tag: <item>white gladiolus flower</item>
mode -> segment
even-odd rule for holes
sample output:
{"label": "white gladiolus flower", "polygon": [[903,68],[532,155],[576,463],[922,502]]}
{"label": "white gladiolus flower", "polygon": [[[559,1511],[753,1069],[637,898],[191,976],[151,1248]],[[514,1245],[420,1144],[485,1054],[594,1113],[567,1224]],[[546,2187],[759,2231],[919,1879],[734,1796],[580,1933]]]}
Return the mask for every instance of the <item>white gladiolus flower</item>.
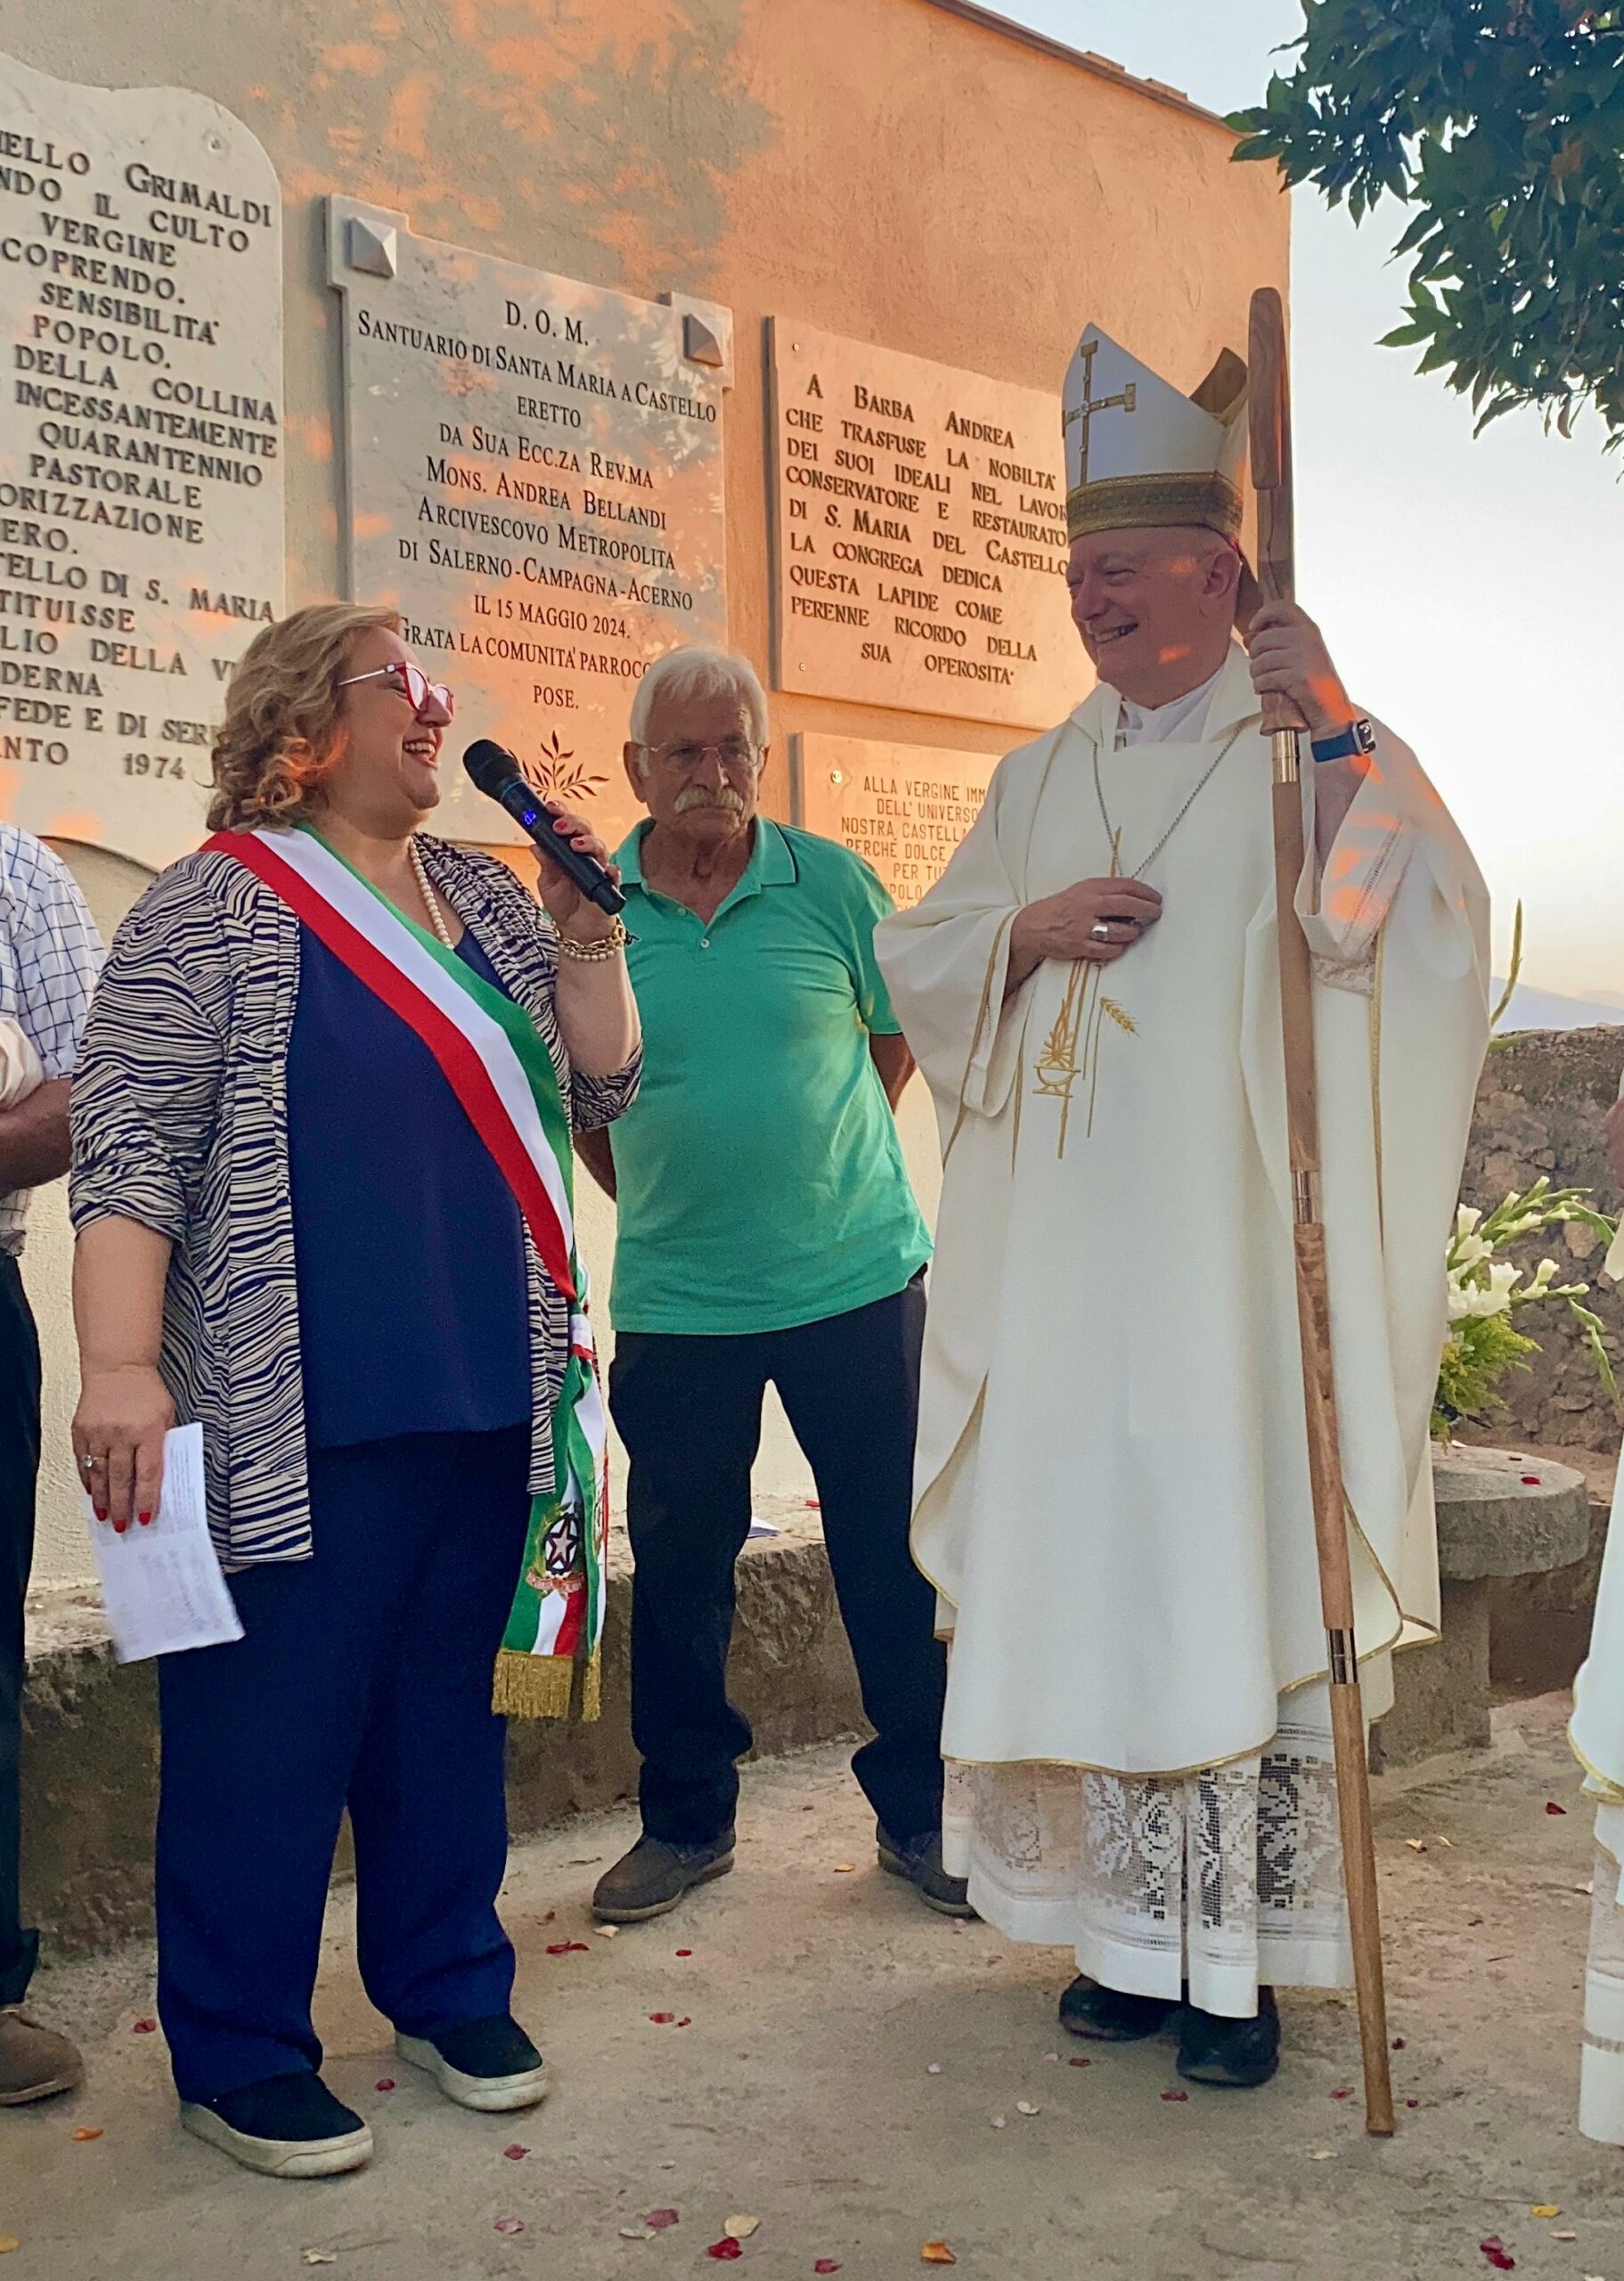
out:
{"label": "white gladiolus flower", "polygon": [[1467,1237],[1475,1230],[1481,1217],[1481,1212],[1463,1205],[1458,1207],[1456,1222],[1456,1234],[1457,1241]]}

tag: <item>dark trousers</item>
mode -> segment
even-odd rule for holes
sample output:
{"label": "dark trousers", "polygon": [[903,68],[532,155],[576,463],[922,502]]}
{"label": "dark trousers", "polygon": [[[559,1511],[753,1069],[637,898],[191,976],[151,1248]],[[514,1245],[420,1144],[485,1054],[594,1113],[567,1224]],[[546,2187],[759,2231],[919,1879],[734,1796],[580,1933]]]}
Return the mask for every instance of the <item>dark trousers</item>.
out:
{"label": "dark trousers", "polygon": [[246,1636],[237,1642],[168,1656],[161,1662],[162,1765],[157,1846],[159,2006],[181,2097],[195,2102],[322,2062],[310,2014],[326,1896],[341,1813],[347,1804],[355,1846],[358,1965],[370,1999],[403,2032],[421,2036],[508,2010],[515,1959],[494,1907],[505,1868],[504,1722],[490,1712],[493,1666],[524,1554],[528,1427],[494,1433],[412,1436],[311,1453],[312,1559],[251,1567],[230,1580]]}
{"label": "dark trousers", "polygon": [[612,1414],[631,1457],[627,1520],[635,1564],[632,1596],[632,1731],[642,1759],[640,1796],[645,1830],[669,1844],[703,1844],[731,1827],[739,1786],[734,1762],[751,1747],[751,1727],[727,1698],[725,1669],[735,1607],[735,1562],[749,1534],[751,1468],[758,1448],[764,1388],[773,1383],[816,1480],[834,1582],[875,1738],[856,1752],[853,1768],[887,1833],[903,1842],[939,1827],[943,1789],[940,1737],[945,1685],[945,1649],[934,1637],[934,1593],[913,1566],[907,1549],[925,1294],[918,1278],[899,1294],[861,1309],[784,1332],[739,1337],[621,1333],[609,1378]]}
{"label": "dark trousers", "polygon": [[37,1934],[21,1925],[20,1886],[20,1707],[25,1676],[24,1604],[33,1555],[36,1487],[40,1450],[40,1358],[35,1327],[16,1259],[0,1254],[0,2006],[20,2002],[30,1980],[37,1950]]}

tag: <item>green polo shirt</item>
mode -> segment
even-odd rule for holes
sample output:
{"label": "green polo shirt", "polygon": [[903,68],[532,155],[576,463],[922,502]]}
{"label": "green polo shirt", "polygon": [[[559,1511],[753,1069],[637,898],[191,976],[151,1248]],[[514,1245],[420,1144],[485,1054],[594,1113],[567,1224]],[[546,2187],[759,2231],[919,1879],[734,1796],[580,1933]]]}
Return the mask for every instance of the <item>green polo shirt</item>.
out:
{"label": "green polo shirt", "polygon": [[618,1227],[611,1312],[616,1331],[736,1336],[791,1328],[861,1307],[901,1291],[929,1255],[929,1240],[909,1181],[894,1119],[869,1051],[869,1037],[899,1030],[874,954],[873,928],[893,905],[873,871],[841,845],[760,817],[747,871],[707,925],[683,905],[643,886],[640,861],[643,825],[616,852],[628,901],[629,965],[644,1028],[645,1062],[637,1101],[609,1130],[617,1185]]}

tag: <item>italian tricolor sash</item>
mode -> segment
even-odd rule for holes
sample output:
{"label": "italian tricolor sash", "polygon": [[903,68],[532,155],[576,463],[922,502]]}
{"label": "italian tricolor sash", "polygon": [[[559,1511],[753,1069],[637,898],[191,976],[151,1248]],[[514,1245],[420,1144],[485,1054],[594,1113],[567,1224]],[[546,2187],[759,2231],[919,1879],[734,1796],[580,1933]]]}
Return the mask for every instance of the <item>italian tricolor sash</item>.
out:
{"label": "italian tricolor sash", "polygon": [[546,1274],[569,1306],[569,1352],[551,1423],[555,1490],[533,1500],[521,1574],[496,1662],[492,1704],[499,1714],[567,1716],[575,1666],[583,1667],[582,1716],[598,1715],[608,1533],[607,1425],[573,1224],[573,1153],[567,1116],[550,1053],[526,1014],[427,931],[412,921],[310,830],[217,833],[205,845],[249,868],[427,1046],[514,1196]]}

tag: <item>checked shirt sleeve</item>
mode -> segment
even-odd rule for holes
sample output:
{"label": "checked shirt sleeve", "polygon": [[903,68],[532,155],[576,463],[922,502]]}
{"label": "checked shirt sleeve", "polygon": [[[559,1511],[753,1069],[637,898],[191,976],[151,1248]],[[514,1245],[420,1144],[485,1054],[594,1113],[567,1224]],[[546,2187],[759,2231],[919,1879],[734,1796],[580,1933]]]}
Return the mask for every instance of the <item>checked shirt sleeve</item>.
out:
{"label": "checked shirt sleeve", "polygon": [[61,858],[29,835],[11,829],[0,834],[0,1014],[14,1018],[37,1050],[47,1081],[69,1076],[74,1071],[102,958],[102,944],[80,890]]}

